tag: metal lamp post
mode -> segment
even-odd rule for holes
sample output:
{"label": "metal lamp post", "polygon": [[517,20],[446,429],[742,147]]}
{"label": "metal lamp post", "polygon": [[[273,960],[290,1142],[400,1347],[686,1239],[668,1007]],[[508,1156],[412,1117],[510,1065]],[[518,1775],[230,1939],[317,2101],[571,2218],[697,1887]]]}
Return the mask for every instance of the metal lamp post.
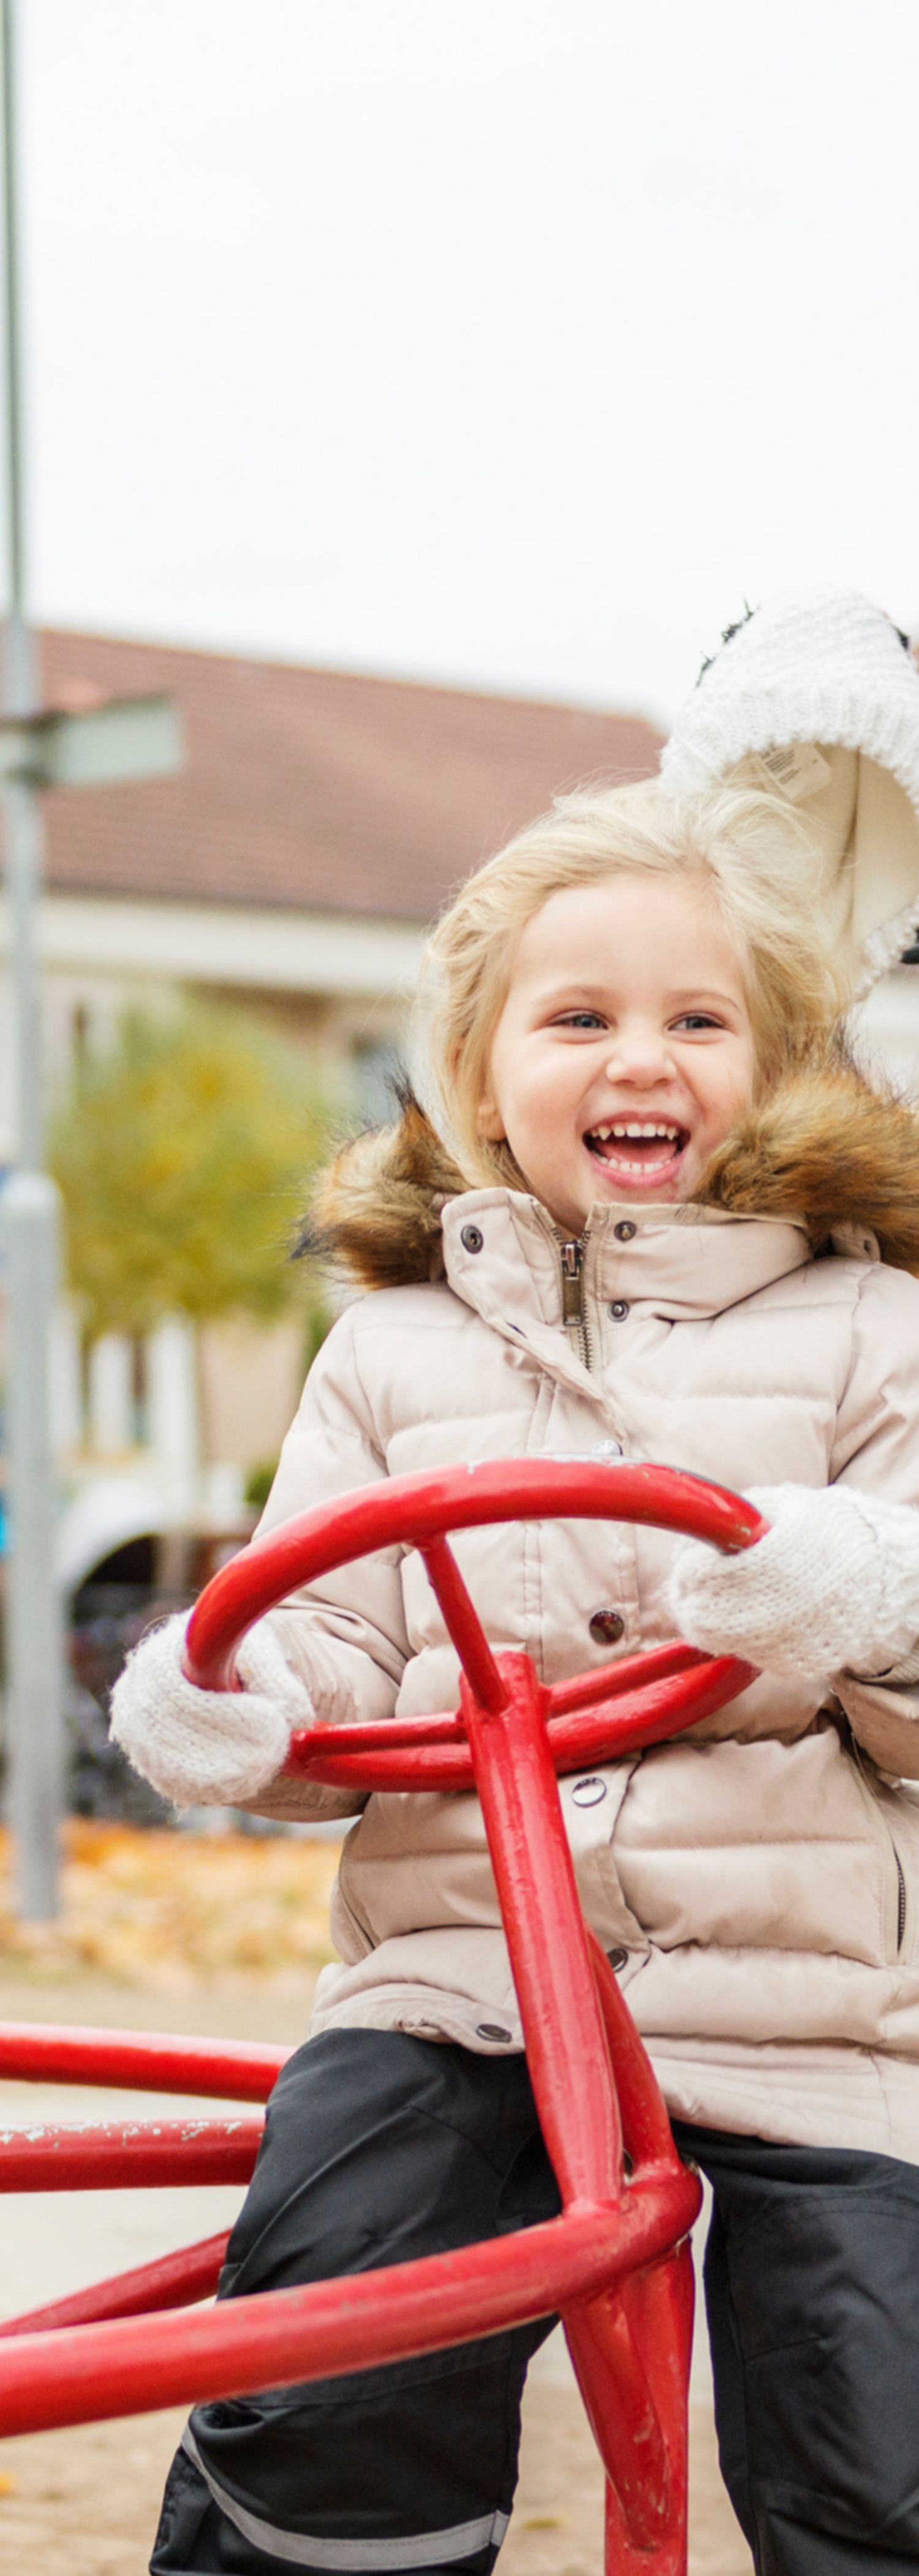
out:
{"label": "metal lamp post", "polygon": [[16,1128],[15,1167],[0,1195],[0,1237],[6,1261],[8,1340],[7,1384],[9,1549],[6,1635],[8,1810],[16,1850],[16,1908],[27,1919],[49,1918],[57,1909],[57,1851],[64,1771],[62,1617],[55,1563],[56,1497],[49,1395],[51,1331],[58,1278],[59,1208],[56,1187],[44,1168],[40,1010],[36,947],[36,907],[41,888],[43,841],[40,797],[42,789],[169,773],[181,763],[177,714],[167,699],[113,701],[76,716],[38,706],[36,652],[25,603],[14,0],[0,0],[3,55],[3,161],[6,468],[9,586],[0,728],[0,778],[4,819]]}

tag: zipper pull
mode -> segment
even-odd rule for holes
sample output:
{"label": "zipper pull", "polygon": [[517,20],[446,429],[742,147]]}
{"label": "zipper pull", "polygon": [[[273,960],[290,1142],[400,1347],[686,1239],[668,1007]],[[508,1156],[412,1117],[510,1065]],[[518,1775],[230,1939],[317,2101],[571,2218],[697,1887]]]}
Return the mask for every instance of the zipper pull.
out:
{"label": "zipper pull", "polygon": [[582,1275],[584,1248],[581,1239],[565,1241],[560,1248],[563,1302],[563,1320],[566,1325],[582,1326],[583,1322],[583,1288]]}
{"label": "zipper pull", "polygon": [[561,1241],[560,1257],[562,1284],[563,1325],[572,1335],[583,1366],[589,1370],[591,1366],[590,1338],[585,1310],[583,1271],[585,1252],[584,1238]]}

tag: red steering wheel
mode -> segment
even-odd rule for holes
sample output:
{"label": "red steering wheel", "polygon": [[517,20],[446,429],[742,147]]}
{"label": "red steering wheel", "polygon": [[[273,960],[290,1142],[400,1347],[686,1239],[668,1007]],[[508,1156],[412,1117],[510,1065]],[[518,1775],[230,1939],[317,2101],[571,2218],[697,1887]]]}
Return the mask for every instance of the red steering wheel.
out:
{"label": "red steering wheel", "polygon": [[[493,1654],[445,1534],[470,1527],[550,1517],[605,1519],[650,1525],[706,1540],[725,1553],[738,1553],[764,1534],[767,1525],[751,1504],[723,1487],[670,1468],[621,1462],[502,1460],[395,1478],[298,1516],[254,1543],[213,1578],[191,1617],[185,1664],[190,1679],[211,1689],[234,1686],[234,1651],[253,1622],[284,1597],[355,1558],[397,1545],[421,1553],[469,1689],[481,1708],[495,1714],[507,1701],[506,1659]],[[677,1640],[584,1672],[539,1692],[553,1766],[561,1772],[661,1740],[716,1711],[754,1679],[754,1668],[732,1657],[710,1657]],[[464,1710],[343,1727],[316,1725],[294,1737],[287,1768],[331,1785],[377,1789],[460,1790],[474,1785]]]}

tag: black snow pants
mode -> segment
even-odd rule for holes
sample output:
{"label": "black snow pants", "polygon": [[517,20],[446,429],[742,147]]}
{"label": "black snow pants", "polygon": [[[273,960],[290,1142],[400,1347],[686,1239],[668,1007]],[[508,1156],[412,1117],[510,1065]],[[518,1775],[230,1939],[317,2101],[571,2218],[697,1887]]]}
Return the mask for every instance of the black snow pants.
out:
{"label": "black snow pants", "polygon": [[[919,2169],[876,2154],[795,2148],[675,2123],[678,2146],[711,2177],[715,2204],[705,2263],[721,2469],[761,2576],[900,2576],[919,2567]],[[196,2407],[169,2476],[151,2567],[153,2576],[274,2576],[284,2569],[324,2570],[331,2576],[388,2576],[388,2571],[489,2576],[508,2525],[516,2476],[521,2397],[528,2361],[554,2321],[546,2320],[469,2345],[339,2379]],[[264,2143],[246,2202],[232,2235],[220,2292],[222,2298],[385,2265],[523,2227],[554,2214],[559,2204],[523,2057],[486,2057],[398,2034],[337,2030],[309,2042],[286,2065],[271,2097]]]}

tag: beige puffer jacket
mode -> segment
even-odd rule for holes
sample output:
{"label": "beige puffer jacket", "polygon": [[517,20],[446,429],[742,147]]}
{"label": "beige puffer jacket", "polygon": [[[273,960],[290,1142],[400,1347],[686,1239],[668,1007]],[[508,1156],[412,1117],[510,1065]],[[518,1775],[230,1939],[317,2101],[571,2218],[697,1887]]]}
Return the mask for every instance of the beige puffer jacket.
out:
{"label": "beige puffer jacket", "polygon": [[[895,1500],[919,1503],[919,1282],[895,1263],[919,1260],[919,1139],[911,1114],[842,1071],[801,1083],[742,1124],[709,1172],[705,1205],[596,1210],[583,1245],[583,1313],[564,1323],[561,1239],[534,1199],[499,1188],[443,1198],[443,1154],[418,1114],[367,1170],[367,1148],[341,1169],[332,1197],[332,1232],[366,1274],[410,1281],[363,1297],[341,1316],[313,1367],[261,1527],[381,1477],[482,1458],[582,1454],[660,1461],[732,1485],[842,1481]],[[883,1773],[919,1775],[919,1693],[839,1678],[828,1706],[768,1676],[690,1735],[560,1787],[585,1913],[613,1958],[672,2111],[690,2119],[789,2141],[880,2149],[919,2162],[919,1796]],[[450,2038],[481,2051],[520,2048],[521,2032],[477,1800],[431,1794],[373,1796],[347,1840],[332,1921],[343,1964],[323,1972],[313,2027],[369,2025]],[[603,1523],[547,1523],[465,1532],[453,1544],[493,1644],[528,1649],[547,1681],[610,1659],[590,1627],[598,1609],[622,1618],[621,1654],[668,1635],[661,1589],[675,1541],[660,1533]],[[393,1550],[330,1577],[282,1613],[286,1644],[324,1717],[340,1721],[453,1707],[457,1664],[418,1556]],[[258,1806],[288,1814],[313,1803],[305,1785],[279,1781]]]}

